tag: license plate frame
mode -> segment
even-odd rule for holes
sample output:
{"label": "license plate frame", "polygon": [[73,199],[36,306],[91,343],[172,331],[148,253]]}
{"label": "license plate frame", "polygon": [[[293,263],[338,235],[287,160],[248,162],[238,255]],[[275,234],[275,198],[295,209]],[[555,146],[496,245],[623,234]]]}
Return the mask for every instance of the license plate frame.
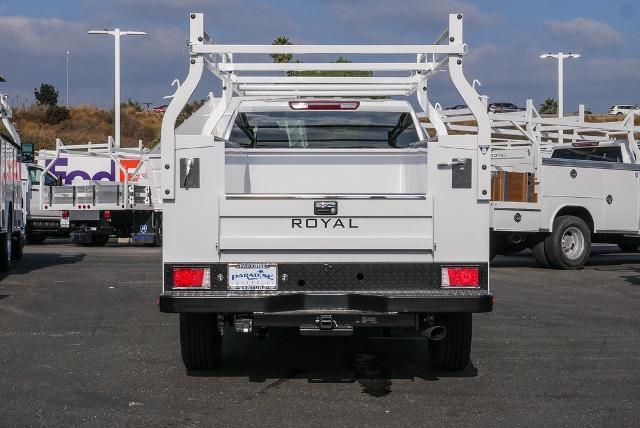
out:
{"label": "license plate frame", "polygon": [[236,291],[272,291],[278,289],[278,278],[277,274],[278,268],[277,264],[273,263],[231,263],[227,265],[227,286],[229,290]]}
{"label": "license plate frame", "polygon": [[70,223],[69,218],[61,218],[60,221],[60,227],[63,228],[68,228],[70,227]]}

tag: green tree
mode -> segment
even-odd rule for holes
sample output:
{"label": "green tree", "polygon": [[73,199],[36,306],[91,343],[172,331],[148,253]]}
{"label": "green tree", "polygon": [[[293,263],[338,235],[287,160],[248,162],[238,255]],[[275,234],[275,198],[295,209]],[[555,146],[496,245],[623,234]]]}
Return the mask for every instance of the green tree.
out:
{"label": "green tree", "polygon": [[34,89],[34,94],[38,104],[48,106],[53,106],[57,105],[58,101],[58,97],[59,93],[52,84],[46,83],[42,83],[39,89]]}
{"label": "green tree", "polygon": [[[325,70],[323,71],[302,71],[295,74],[296,76],[311,77],[317,76],[318,77],[372,77],[372,71],[356,70],[349,71],[329,70]],[[334,63],[350,63],[353,61],[340,57],[335,61],[331,61]]]}
{"label": "green tree", "polygon": [[544,100],[544,101],[540,106],[539,113],[542,114],[557,114],[558,110],[558,107],[557,100],[553,98],[548,98]]}
{"label": "green tree", "polygon": [[[274,63],[288,63],[292,61],[293,55],[291,54],[269,54]],[[280,36],[273,39],[272,45],[290,45],[292,44],[289,38],[285,36]]]}

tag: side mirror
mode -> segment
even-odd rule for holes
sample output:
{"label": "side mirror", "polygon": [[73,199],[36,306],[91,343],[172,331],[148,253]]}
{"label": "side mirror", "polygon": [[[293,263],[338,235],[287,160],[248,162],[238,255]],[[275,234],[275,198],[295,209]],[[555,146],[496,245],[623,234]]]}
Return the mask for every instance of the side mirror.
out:
{"label": "side mirror", "polygon": [[35,157],[34,148],[34,144],[32,143],[22,143],[21,146],[21,162],[26,163],[30,163],[34,162]]}

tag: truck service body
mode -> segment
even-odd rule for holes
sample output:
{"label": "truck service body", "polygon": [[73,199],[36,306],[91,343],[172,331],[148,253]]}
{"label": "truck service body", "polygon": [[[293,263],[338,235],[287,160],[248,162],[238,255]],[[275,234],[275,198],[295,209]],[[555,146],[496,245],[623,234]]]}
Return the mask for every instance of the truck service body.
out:
{"label": "truck service body", "polygon": [[[621,121],[596,123],[586,122],[582,105],[577,116],[560,118],[539,116],[529,99],[526,111],[490,114],[492,130],[492,171],[493,177],[491,210],[492,250],[493,254],[511,254],[530,247],[540,266],[567,269],[575,269],[584,265],[588,259],[592,242],[617,244],[624,250],[637,250],[640,246],[640,154],[634,135],[640,128],[634,125],[633,111]],[[443,120],[451,131],[469,131],[473,126],[459,124],[471,118],[467,111],[443,111]]]}
{"label": "truck service body", "polygon": [[[462,14],[449,16],[449,27],[433,45],[387,46],[321,45],[217,45],[204,30],[202,13],[190,14],[189,75],[176,92],[165,114],[162,127],[163,285],[159,301],[162,312],[180,313],[181,351],[187,369],[208,369],[218,364],[225,323],[240,333],[260,332],[267,328],[294,326],[304,335],[348,335],[358,328],[405,327],[431,338],[432,363],[442,369],[460,370],[468,364],[471,341],[472,312],[490,312],[494,300],[489,291],[490,132],[486,109],[461,70],[467,48],[462,39]],[[480,125],[475,135],[449,135],[427,96],[427,82],[438,70],[447,69],[456,89]],[[242,55],[259,53],[316,54],[405,54],[410,62],[352,63],[309,62],[284,64],[237,62]],[[198,85],[205,68],[222,80],[222,96],[213,98],[176,130],[176,118]],[[409,101],[370,97],[409,96],[416,93],[421,110],[432,117],[437,133],[426,135]],[[369,77],[295,76],[301,70],[321,71],[370,70]],[[393,76],[375,76],[375,72],[394,72]]]}
{"label": "truck service body", "polygon": [[10,271],[11,259],[21,259],[24,243],[25,221],[26,210],[24,206],[20,138],[11,120],[12,116],[12,111],[9,105],[7,95],[0,93],[0,217],[0,272]]}
{"label": "truck service body", "polygon": [[112,234],[145,244],[161,244],[161,204],[157,194],[159,187],[157,173],[159,161],[159,149],[150,150],[142,147],[141,142],[137,148],[118,148],[110,136],[106,144],[65,145],[60,139],[56,140],[56,150],[40,150],[40,162],[44,167],[45,172],[55,174],[60,180],[60,184],[43,190],[41,203],[45,211],[61,210],[63,214],[62,224],[71,234],[73,241],[82,244],[105,245]]}

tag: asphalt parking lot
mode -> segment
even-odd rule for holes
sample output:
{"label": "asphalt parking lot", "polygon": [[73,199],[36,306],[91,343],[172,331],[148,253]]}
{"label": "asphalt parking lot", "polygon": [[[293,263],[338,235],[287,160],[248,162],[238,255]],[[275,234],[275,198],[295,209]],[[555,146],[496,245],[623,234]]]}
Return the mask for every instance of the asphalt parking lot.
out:
{"label": "asphalt parking lot", "polygon": [[161,425],[363,426],[443,425],[452,426],[518,425],[637,426],[640,414],[640,254],[623,254],[613,247],[599,246],[586,269],[572,272],[537,269],[527,254],[497,259],[491,271],[493,293],[498,297],[494,313],[475,315],[472,364],[462,373],[450,374],[429,370],[424,339],[383,337],[329,338],[299,337],[295,331],[274,332],[269,340],[227,334],[221,370],[188,376],[180,362],[177,316],[159,313],[155,301],[160,288],[161,249],[108,246],[104,248],[78,247],[64,242],[27,247],[24,260],[16,263],[13,273],[0,279],[0,409],[2,425]]}

